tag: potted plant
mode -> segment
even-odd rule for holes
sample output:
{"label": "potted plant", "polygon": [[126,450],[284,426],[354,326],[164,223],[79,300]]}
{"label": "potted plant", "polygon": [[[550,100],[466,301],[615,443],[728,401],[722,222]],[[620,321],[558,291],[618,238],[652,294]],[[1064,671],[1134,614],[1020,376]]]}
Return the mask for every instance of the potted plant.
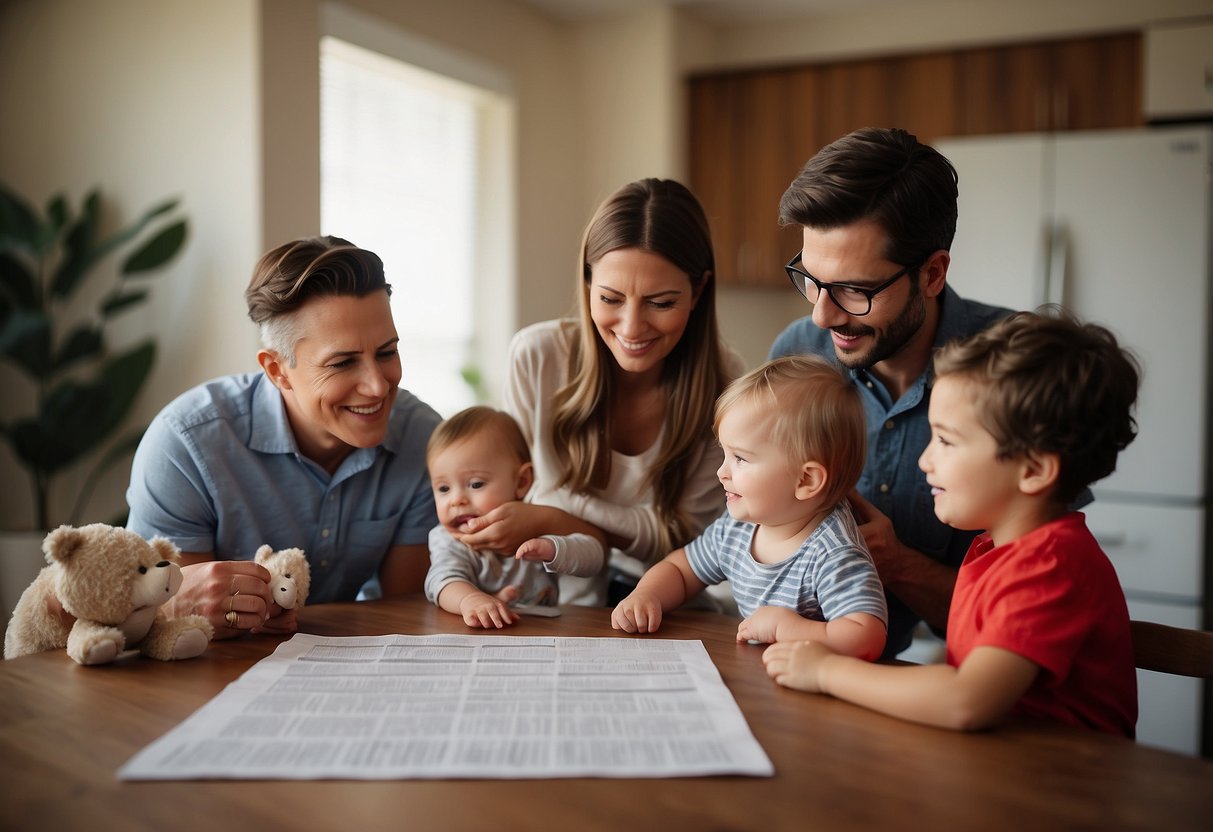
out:
{"label": "potted plant", "polygon": [[[26,376],[32,384],[31,408],[15,418],[8,412],[14,398],[13,385],[4,394],[9,403],[0,414],[0,433],[30,477],[34,509],[27,528],[41,535],[60,522],[82,523],[91,495],[105,469],[129,457],[142,435],[143,427],[116,436],[147,379],[156,357],[156,344],[150,339],[116,353],[107,347],[106,326],[116,316],[147,300],[146,279],[153,276],[179,252],[185,241],[187,222],[176,214],[178,202],[173,198],[153,207],[130,226],[102,235],[100,191],[88,192],[76,213],[63,195],[52,196],[41,216],[27,201],[0,184],[0,358]],[[71,512],[59,518],[51,505],[51,487],[57,475],[91,457],[91,471],[72,480]],[[116,269],[112,258],[127,249]],[[91,517],[119,523],[122,519]]]}

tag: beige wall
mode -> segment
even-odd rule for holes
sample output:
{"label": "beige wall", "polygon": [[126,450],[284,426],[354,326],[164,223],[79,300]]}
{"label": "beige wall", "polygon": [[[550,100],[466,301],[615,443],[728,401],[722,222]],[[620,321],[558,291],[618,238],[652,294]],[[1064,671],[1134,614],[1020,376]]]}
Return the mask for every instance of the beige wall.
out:
{"label": "beige wall", "polygon": [[580,87],[578,94],[585,108],[585,196],[591,209],[624,183],[647,177],[685,179],[682,121],[684,106],[677,64],[678,17],[672,9],[655,8],[578,29],[577,35]]}
{"label": "beige wall", "polygon": [[[186,386],[211,375],[250,368],[254,341],[235,284],[245,277],[261,244],[257,140],[256,5],[250,0],[214,0],[202,3],[149,0],[97,3],[90,0],[11,0],[0,7],[0,180],[41,206],[50,194],[65,191],[76,205],[85,191],[98,185],[107,197],[107,221],[112,229],[168,196],[179,196],[192,225],[184,255],[151,283],[153,302],[117,320],[118,341],[136,341],[154,333],[161,351],[149,387],[138,406],[140,422]],[[0,529],[28,522],[31,510],[24,471],[15,470],[6,443],[0,452]],[[12,369],[3,367],[0,419],[31,414]],[[121,507],[127,472],[119,470],[103,487],[97,506],[106,517]]]}
{"label": "beige wall", "polygon": [[[244,315],[241,294],[254,259],[268,245],[318,230],[318,0],[7,0],[0,5],[0,180],[40,201],[58,189],[77,197],[95,183],[109,192],[115,225],[167,194],[180,195],[193,227],[185,256],[156,281],[150,316],[122,321],[126,340],[155,332],[162,354],[136,416],[142,422],[177,393],[209,377],[254,368],[255,335]],[[969,0],[929,3],[913,13],[890,9],[792,22],[713,26],[682,10],[652,9],[580,26],[553,21],[518,0],[348,0],[347,5],[412,35],[491,65],[509,77],[517,102],[517,239],[512,253],[519,285],[501,285],[486,271],[486,292],[513,293],[518,326],[568,311],[581,229],[597,201],[622,182],[647,175],[685,177],[683,73],[709,67],[754,65],[1131,27],[1151,19],[1213,13],[1213,0],[1019,0]],[[761,360],[775,332],[806,309],[786,292],[721,291],[722,328],[751,364]],[[10,485],[0,490],[0,528],[28,515],[28,501],[6,447],[0,449],[0,478]],[[11,369],[0,367],[0,418],[12,418],[15,398]],[[120,506],[125,476],[109,484],[112,504]]]}

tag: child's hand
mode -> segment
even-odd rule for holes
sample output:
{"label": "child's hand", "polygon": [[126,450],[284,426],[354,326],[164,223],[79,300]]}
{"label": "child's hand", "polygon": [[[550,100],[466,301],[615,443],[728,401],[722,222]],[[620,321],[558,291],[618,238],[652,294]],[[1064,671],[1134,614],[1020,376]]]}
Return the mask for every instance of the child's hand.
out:
{"label": "child's hand", "polygon": [[481,592],[467,594],[460,602],[459,611],[465,623],[470,627],[497,628],[502,628],[516,622],[519,616],[510,609],[507,602],[499,598],[491,596]]}
{"label": "child's hand", "polygon": [[768,673],[775,682],[783,686],[811,693],[822,693],[821,666],[836,654],[819,642],[799,641],[801,642],[781,642],[770,645],[763,653],[763,661]]}
{"label": "child's hand", "polygon": [[520,545],[515,554],[515,559],[547,563],[552,561],[556,554],[556,546],[555,542],[547,538],[540,537],[527,540]]}
{"label": "child's hand", "polygon": [[658,598],[650,593],[635,590],[616,606],[612,612],[611,623],[613,628],[630,633],[654,633],[659,629],[662,618],[662,607]]}
{"label": "child's hand", "polygon": [[753,641],[761,643],[772,643],[777,641],[778,630],[781,622],[794,623],[799,623],[802,619],[795,611],[787,607],[775,606],[764,606],[758,608],[750,617],[745,619],[739,624],[736,638],[738,642]]}

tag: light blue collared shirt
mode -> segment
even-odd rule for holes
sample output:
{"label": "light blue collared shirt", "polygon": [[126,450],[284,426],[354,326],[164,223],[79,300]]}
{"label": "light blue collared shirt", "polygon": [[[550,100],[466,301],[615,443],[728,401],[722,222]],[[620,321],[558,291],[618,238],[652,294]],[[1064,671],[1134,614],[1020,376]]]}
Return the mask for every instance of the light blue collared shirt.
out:
{"label": "light blue collared shirt", "polygon": [[378,447],[354,449],[332,476],[299,452],[280,393],[261,372],[217,378],[188,391],[166,406],[150,425],[136,452],[127,497],[130,509],[127,527],[146,537],[161,535],[186,552],[212,552],[220,560],[251,560],[262,543],[277,549],[296,547],[305,549],[311,570],[310,602],[353,601],[365,583],[376,577],[383,558],[392,546],[424,544],[437,516],[425,463],[425,445],[441,417],[430,407],[403,389],[398,392],[383,442]]}

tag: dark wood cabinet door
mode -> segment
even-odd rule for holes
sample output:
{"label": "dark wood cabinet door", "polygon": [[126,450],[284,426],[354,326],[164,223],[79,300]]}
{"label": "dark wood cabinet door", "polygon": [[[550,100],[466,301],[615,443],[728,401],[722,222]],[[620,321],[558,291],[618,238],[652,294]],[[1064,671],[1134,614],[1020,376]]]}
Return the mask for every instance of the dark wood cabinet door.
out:
{"label": "dark wood cabinet door", "polygon": [[1141,82],[1141,35],[1135,32],[1116,36],[1095,37],[1054,43],[1051,48],[1052,86],[1053,101],[1051,130],[1103,129],[1139,126],[1143,124]]}

